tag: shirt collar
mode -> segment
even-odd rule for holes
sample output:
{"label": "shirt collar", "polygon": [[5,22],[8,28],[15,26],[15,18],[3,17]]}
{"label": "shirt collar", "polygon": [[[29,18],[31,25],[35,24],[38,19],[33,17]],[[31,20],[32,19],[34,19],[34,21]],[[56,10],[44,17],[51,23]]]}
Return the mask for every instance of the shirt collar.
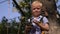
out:
{"label": "shirt collar", "polygon": [[[42,18],[42,15],[41,15],[37,17],[37,19]],[[32,19],[34,19],[34,16],[32,16]]]}

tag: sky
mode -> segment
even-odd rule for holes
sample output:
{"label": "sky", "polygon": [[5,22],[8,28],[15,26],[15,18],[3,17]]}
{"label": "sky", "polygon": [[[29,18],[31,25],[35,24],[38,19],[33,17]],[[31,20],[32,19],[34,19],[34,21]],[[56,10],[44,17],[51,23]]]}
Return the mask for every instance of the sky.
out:
{"label": "sky", "polygon": [[[16,21],[19,21],[17,17],[20,16],[22,16],[16,11],[18,10],[14,11],[16,12],[12,11],[13,5],[12,4],[12,0],[10,0],[10,12],[9,10],[8,1],[4,2],[5,3],[0,3],[0,21],[1,21],[3,16],[4,16],[8,19],[12,19],[16,17]],[[60,5],[60,0],[58,0],[58,2],[56,4],[57,6]],[[60,14],[60,11],[57,7],[57,9],[59,12]],[[0,0],[0,2],[3,1],[5,0]]]}
{"label": "sky", "polygon": [[[20,16],[21,16],[16,10],[15,12],[11,10],[13,10],[12,7],[13,9],[12,0],[10,0],[10,10],[9,7],[8,1],[5,2],[0,4],[0,21],[1,21],[3,16],[4,16],[8,19],[12,19],[16,17],[16,20],[19,21],[17,17]],[[0,2],[3,1],[5,0],[0,0]]]}
{"label": "sky", "polygon": [[[58,0],[58,2],[56,4],[57,6],[60,5],[60,0]],[[60,9],[57,8],[57,9],[59,12],[60,15]]]}

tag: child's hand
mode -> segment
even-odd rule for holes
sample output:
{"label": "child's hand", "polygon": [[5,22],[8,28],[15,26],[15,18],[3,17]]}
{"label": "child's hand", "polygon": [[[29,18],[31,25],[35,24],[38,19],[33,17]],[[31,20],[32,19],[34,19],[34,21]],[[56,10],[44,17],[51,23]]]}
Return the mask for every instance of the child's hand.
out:
{"label": "child's hand", "polygon": [[34,19],[33,22],[36,24],[40,22],[36,20],[38,19]]}

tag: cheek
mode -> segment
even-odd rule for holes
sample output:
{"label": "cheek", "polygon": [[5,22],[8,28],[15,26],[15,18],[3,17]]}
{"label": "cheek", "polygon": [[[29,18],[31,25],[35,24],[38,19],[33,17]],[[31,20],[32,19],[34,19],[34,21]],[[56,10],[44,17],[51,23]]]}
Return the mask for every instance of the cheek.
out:
{"label": "cheek", "polygon": [[35,10],[32,10],[32,12],[35,12]]}

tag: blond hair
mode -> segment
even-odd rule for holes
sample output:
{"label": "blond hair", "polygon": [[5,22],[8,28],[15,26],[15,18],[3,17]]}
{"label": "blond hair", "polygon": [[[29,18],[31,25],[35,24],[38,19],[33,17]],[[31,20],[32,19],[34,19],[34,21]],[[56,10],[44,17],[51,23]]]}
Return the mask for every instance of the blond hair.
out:
{"label": "blond hair", "polygon": [[40,1],[36,0],[37,1],[33,1],[31,5],[32,6],[36,4],[39,4],[42,8],[42,3]]}

